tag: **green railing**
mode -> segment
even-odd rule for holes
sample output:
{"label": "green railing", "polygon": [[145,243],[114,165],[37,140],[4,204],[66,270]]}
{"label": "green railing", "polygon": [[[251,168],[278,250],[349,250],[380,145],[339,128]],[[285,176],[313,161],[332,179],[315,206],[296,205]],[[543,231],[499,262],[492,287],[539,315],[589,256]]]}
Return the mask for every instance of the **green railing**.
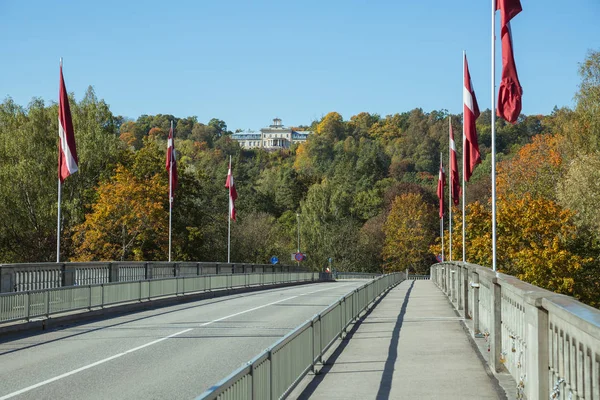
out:
{"label": "green railing", "polygon": [[380,295],[405,279],[406,273],[398,273],[379,277],[352,291],[309,320],[292,331],[266,350],[201,395],[198,399],[207,400],[217,399],[222,400],[272,400],[286,397],[306,374],[323,360],[324,354],[335,342],[338,337],[343,337],[347,328]]}
{"label": "green railing", "polygon": [[275,284],[314,281],[319,281],[319,272],[280,272],[276,273],[226,274],[135,281],[131,282],[109,283],[96,285],[74,286],[50,289],[0,294],[0,323],[21,320],[27,321],[34,318],[47,317],[54,314],[85,309],[89,310],[115,304],[149,300],[161,297],[182,295],[207,291],[245,287],[277,285]]}

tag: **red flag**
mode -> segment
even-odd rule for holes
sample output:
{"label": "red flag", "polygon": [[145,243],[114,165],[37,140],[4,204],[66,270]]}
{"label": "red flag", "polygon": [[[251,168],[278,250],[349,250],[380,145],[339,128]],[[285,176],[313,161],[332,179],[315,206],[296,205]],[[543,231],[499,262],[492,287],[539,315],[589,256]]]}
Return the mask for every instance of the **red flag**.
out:
{"label": "red flag", "polygon": [[231,170],[231,162],[230,160],[228,173],[226,181],[225,187],[229,189],[229,206],[230,218],[235,221],[236,220],[235,201],[237,198],[237,192],[235,188],[233,176]]}
{"label": "red flag", "polygon": [[450,124],[449,131],[450,129],[450,179],[449,183],[451,192],[451,197],[454,205],[459,205],[461,191],[460,182],[458,171],[456,149],[454,138],[452,125]]}
{"label": "red flag", "polygon": [[513,17],[517,15],[518,13],[522,11],[522,7],[519,0],[496,0],[496,10],[500,10],[501,16],[501,26],[503,27],[507,25]]}
{"label": "red flag", "polygon": [[58,173],[61,184],[70,175],[78,171],[78,159],[76,149],[74,133],[67,92],[63,78],[62,67],[62,62],[61,60],[60,73],[59,102],[58,107],[59,149]]}
{"label": "red flag", "polygon": [[503,118],[510,123],[516,123],[522,108],[522,88],[520,84],[516,68],[512,46],[512,36],[509,22],[502,30],[502,65],[503,65],[501,82],[499,88],[497,108],[497,115]]}
{"label": "red flag", "polygon": [[438,183],[437,191],[437,195],[439,199],[439,219],[443,218],[444,214],[444,197],[445,175],[442,162],[441,160],[440,160],[439,178]]}
{"label": "red flag", "polygon": [[468,67],[467,59],[465,54],[464,63],[464,77],[463,100],[463,106],[464,142],[464,179],[468,182],[477,164],[481,163],[480,153],[479,151],[476,127],[476,120],[480,114]]}
{"label": "red flag", "polygon": [[166,160],[166,168],[168,172],[171,185],[170,190],[170,200],[173,196],[173,194],[178,184],[178,179],[177,168],[176,155],[174,145],[173,128],[171,124],[168,138],[168,142]]}

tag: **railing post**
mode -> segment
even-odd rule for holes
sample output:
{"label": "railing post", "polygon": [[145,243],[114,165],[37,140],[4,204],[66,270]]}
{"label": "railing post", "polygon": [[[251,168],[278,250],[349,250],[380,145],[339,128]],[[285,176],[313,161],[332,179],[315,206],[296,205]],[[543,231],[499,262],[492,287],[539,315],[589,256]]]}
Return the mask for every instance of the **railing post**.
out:
{"label": "railing post", "polygon": [[153,269],[151,264],[149,263],[144,263],[145,272],[145,276],[146,280],[148,280],[153,279]]}
{"label": "railing post", "polygon": [[26,320],[29,321],[31,313],[30,312],[30,296],[31,294],[28,290],[26,293],[25,302]]}
{"label": "railing post", "polygon": [[462,278],[463,270],[462,265],[460,265],[456,267],[456,309],[458,310],[462,310],[463,308],[463,299],[464,295],[463,290],[463,276]]}
{"label": "railing post", "polygon": [[502,363],[500,362],[500,358],[502,350],[501,307],[502,298],[501,287],[498,281],[498,277],[492,279],[492,285],[491,290],[492,290],[490,339],[490,365],[497,373],[502,369]]}
{"label": "railing post", "polygon": [[47,290],[46,293],[46,317],[49,317],[50,311],[50,290]]}
{"label": "railing post", "polygon": [[456,271],[453,267],[451,271],[450,270],[451,280],[451,288],[450,292],[451,302],[454,303],[456,302],[456,285],[455,287],[456,281]]}
{"label": "railing post", "polygon": [[76,268],[71,265],[67,264],[62,264],[62,268],[63,272],[62,277],[62,286],[72,286],[76,284],[75,279],[75,269]]}
{"label": "railing post", "polygon": [[468,284],[469,284],[468,280],[469,276],[469,269],[465,266],[464,265],[462,269],[463,271],[462,279],[463,297],[463,304],[464,316],[465,318],[469,318],[469,288]]}
{"label": "railing post", "polygon": [[0,292],[4,293],[5,292],[11,292],[16,291],[15,288],[16,283],[14,267],[8,267],[4,266],[0,268]]}
{"label": "railing post", "polygon": [[479,275],[475,270],[472,275],[473,277],[473,332],[475,337],[477,337],[481,334],[480,327],[479,304]]}
{"label": "railing post", "polygon": [[116,263],[109,263],[109,282],[118,282],[119,280],[119,265]]}
{"label": "railing post", "polygon": [[526,330],[525,334],[527,339],[526,358],[527,362],[526,369],[526,378],[529,383],[526,387],[526,394],[528,399],[537,399],[548,398],[549,392],[548,372],[549,368],[549,348],[548,325],[548,312],[541,307],[541,298],[533,298],[525,297],[525,312]]}
{"label": "railing post", "polygon": [[275,400],[277,398],[275,394],[275,383],[274,371],[275,369],[273,363],[272,350],[269,350],[268,354],[270,373],[270,398],[271,400]]}

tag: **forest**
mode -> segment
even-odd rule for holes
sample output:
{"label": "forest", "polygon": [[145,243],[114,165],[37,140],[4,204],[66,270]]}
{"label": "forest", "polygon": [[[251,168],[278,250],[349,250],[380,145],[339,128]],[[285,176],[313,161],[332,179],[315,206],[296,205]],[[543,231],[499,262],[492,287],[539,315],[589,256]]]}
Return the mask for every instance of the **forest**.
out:
{"label": "forest", "polygon": [[[462,114],[453,115],[444,110],[425,111],[420,108],[385,116],[363,112],[346,119],[334,111],[299,128],[314,131],[306,142],[281,151],[245,150],[232,140],[226,122],[214,117],[204,123],[194,116],[144,115],[134,120],[118,115],[89,87],[83,99],[70,98],[80,169],[63,183],[61,257],[65,261],[125,260],[167,260],[168,245],[168,176],[164,163],[170,122],[174,120],[179,182],[173,206],[173,260],[227,261],[228,192],[225,183],[230,155],[238,194],[236,205],[237,217],[231,228],[231,262],[266,263],[274,255],[287,264],[296,250],[298,227],[301,251],[307,255],[306,268],[323,269],[331,257],[333,269],[388,272],[408,269],[425,274],[441,249],[436,189],[441,155],[447,165],[449,119],[453,126],[459,158],[461,154]],[[555,108],[550,115],[521,115],[515,125],[496,119],[498,266],[500,271],[556,292],[571,295],[595,307],[600,307],[600,186],[600,51],[591,51],[579,65],[580,81],[573,108]],[[58,104],[35,98],[25,107],[8,98],[0,106],[0,263],[55,261],[56,257]],[[468,262],[491,266],[491,111],[485,110],[476,122],[482,159],[466,187],[466,252]],[[453,253],[462,254],[460,208],[453,209]]]}

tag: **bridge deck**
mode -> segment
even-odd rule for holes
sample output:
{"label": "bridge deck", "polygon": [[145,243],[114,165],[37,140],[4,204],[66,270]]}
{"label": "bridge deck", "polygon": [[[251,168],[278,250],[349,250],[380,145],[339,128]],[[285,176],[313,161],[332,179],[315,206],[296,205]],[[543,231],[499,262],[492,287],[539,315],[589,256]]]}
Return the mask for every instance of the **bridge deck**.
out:
{"label": "bridge deck", "polygon": [[440,399],[491,399],[504,398],[504,393],[484,362],[480,358],[461,322],[461,318],[456,314],[445,295],[430,281],[404,281],[384,297],[382,301],[330,358],[331,364],[324,367],[320,375],[308,377],[292,395],[300,399]]}

